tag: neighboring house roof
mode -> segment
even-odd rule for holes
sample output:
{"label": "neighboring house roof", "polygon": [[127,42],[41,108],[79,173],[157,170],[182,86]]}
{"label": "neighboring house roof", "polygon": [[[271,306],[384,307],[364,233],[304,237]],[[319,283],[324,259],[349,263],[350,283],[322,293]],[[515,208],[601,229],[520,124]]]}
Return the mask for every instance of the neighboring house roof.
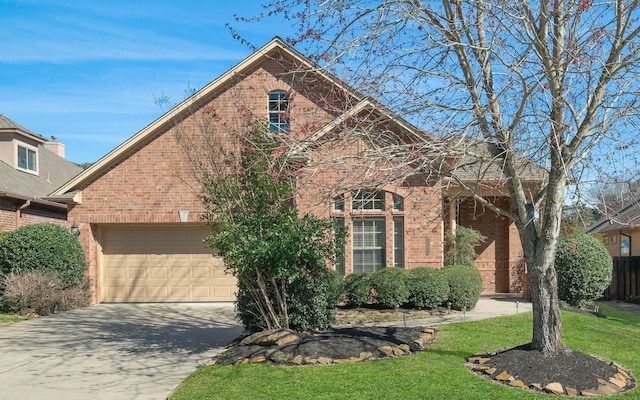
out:
{"label": "neighboring house roof", "polygon": [[68,181],[82,171],[82,168],[49,150],[45,146],[46,140],[41,136],[28,130],[0,113],[0,133],[4,132],[17,133],[40,142],[38,146],[38,175],[19,170],[0,159],[0,196],[5,197],[14,197],[20,199],[34,199],[44,197]]}
{"label": "neighboring house roof", "polygon": [[[218,94],[228,90],[229,83],[238,76],[262,62],[268,57],[277,54],[285,56],[307,71],[311,71],[321,79],[335,86],[345,94],[351,107],[313,134],[293,152],[301,155],[323,137],[360,113],[373,113],[384,117],[403,129],[410,135],[417,137],[438,137],[414,126],[397,115],[375,100],[360,93],[321,68],[287,44],[281,39],[276,37],[231,69],[177,105],[117,147],[84,171],[52,193],[47,199],[73,204],[79,202],[81,198],[78,193],[84,185],[91,181],[107,170],[115,163],[126,158],[162,130],[167,128],[190,113],[196,108]],[[532,180],[540,180],[537,175],[532,175]]]}
{"label": "neighboring house roof", "polygon": [[621,210],[603,218],[603,219],[597,222],[587,229],[587,233],[594,234],[638,228],[640,227],[640,205],[635,201],[624,206]]}

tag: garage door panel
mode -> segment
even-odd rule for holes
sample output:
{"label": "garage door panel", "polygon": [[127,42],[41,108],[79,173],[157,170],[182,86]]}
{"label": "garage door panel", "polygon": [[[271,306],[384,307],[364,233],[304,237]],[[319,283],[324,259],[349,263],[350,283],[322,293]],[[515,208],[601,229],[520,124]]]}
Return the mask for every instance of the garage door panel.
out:
{"label": "garage door panel", "polygon": [[205,247],[202,240],[208,233],[207,228],[192,226],[165,226],[157,227],[128,225],[105,227],[102,236],[103,259],[101,268],[103,278],[101,294],[101,300],[107,302],[151,302],[174,301],[233,301],[236,281],[232,276],[225,274],[222,260]]}

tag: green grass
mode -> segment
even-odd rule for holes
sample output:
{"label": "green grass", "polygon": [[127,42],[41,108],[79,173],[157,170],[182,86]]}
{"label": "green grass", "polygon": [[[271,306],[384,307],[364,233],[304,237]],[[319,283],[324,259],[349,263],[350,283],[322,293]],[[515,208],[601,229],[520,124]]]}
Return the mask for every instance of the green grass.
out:
{"label": "green grass", "polygon": [[[276,367],[265,365],[215,366],[202,367],[186,379],[172,395],[171,400],[192,399],[399,399],[462,399],[466,400],[535,399],[549,399],[551,396],[507,387],[478,377],[465,368],[464,359],[473,353],[510,347],[529,342],[531,333],[531,312],[515,316],[441,326],[437,340],[429,350],[407,357],[346,365],[291,367]],[[566,345],[574,349],[625,365],[636,375],[640,374],[640,357],[636,354],[640,348],[640,316],[603,306],[600,310],[610,318],[605,319],[569,312],[563,312],[563,331]],[[639,390],[633,390],[613,398],[617,399],[636,399],[640,397]]]}
{"label": "green grass", "polygon": [[29,317],[0,314],[0,324],[4,324],[13,323],[21,321],[29,319],[27,318]]}

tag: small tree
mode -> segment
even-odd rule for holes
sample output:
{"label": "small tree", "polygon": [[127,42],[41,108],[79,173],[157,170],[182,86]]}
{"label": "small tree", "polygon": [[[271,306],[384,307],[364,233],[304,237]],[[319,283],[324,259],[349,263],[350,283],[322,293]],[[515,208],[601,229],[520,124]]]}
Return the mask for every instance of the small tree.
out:
{"label": "small tree", "polygon": [[478,256],[475,250],[475,248],[486,240],[486,237],[479,232],[473,229],[460,226],[452,233],[447,233],[445,240],[446,251],[444,257],[444,265],[465,265],[472,266],[474,265],[474,261]]}
{"label": "small tree", "polygon": [[245,137],[240,138],[239,160],[232,151],[224,161],[227,167],[226,173],[218,175],[203,171],[201,179],[205,191],[202,196],[207,219],[215,228],[215,232],[207,238],[207,244],[219,251],[228,269],[238,280],[238,313],[247,330],[287,328],[302,330],[327,327],[331,320],[335,303],[335,288],[330,284],[326,266],[335,256],[334,228],[332,223],[309,215],[300,217],[292,205],[293,191],[291,166],[283,155],[278,137],[267,134],[261,124],[251,124]]}

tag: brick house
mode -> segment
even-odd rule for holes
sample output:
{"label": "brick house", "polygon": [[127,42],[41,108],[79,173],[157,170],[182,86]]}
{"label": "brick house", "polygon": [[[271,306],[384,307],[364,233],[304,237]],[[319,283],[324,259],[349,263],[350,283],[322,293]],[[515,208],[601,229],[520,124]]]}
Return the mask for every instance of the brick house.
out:
{"label": "brick house", "polygon": [[[120,145],[92,166],[54,192],[48,199],[69,204],[69,221],[78,225],[81,232],[79,237],[88,257],[89,273],[95,284],[95,302],[198,301],[228,301],[234,299],[235,280],[224,273],[223,263],[204,247],[202,240],[209,230],[203,223],[198,183],[193,177],[194,159],[206,162],[206,151],[234,148],[230,133],[249,118],[269,119],[269,130],[308,144],[304,157],[320,160],[337,152],[351,154],[362,149],[362,142],[336,149],[317,139],[339,133],[350,115],[374,115],[396,132],[406,132],[417,129],[389,112],[382,112],[373,101],[357,93],[332,76],[318,69],[307,59],[277,37]],[[444,191],[436,182],[394,183],[373,189],[364,185],[358,186],[343,177],[359,175],[359,166],[326,165],[304,172],[297,186],[296,206],[304,213],[311,212],[322,217],[333,217],[337,223],[346,225],[350,233],[345,244],[345,256],[337,268],[343,275],[358,271],[370,272],[387,266],[440,268],[443,264],[443,243],[445,232],[460,224],[477,229],[489,239],[480,248],[477,264],[483,276],[485,293],[520,292],[523,273],[522,253],[517,231],[510,221],[489,210],[484,210],[472,201]],[[498,201],[508,204],[509,198],[499,194],[486,192]],[[320,195],[322,187],[333,187],[331,196]],[[219,129],[209,125],[214,119]],[[191,146],[184,146],[186,136]]]}
{"label": "brick house", "polygon": [[64,145],[56,140],[49,141],[16,123],[0,113],[0,231],[11,231],[25,225],[44,222],[50,222],[67,226],[67,205],[47,200],[46,196],[79,173],[83,169],[64,158]]}

